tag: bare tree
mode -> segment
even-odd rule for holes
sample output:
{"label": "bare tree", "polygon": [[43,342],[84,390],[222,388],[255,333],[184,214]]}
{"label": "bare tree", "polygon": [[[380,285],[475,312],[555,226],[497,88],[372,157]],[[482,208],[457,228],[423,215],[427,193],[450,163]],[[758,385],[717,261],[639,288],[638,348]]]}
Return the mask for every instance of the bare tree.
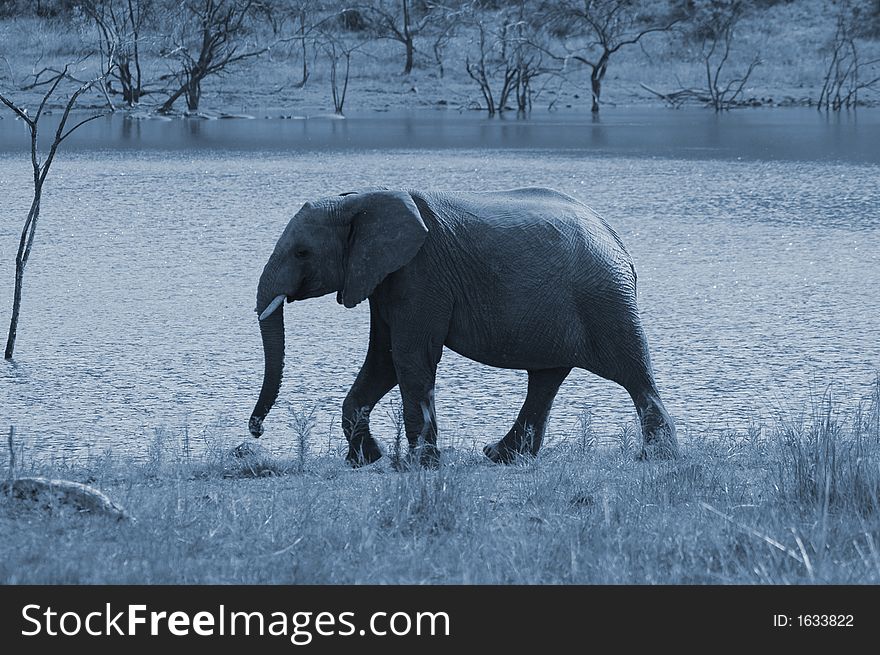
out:
{"label": "bare tree", "polygon": [[446,49],[463,21],[464,10],[443,9],[437,12],[437,19],[434,26],[434,31],[432,35],[431,46],[435,62],[438,68],[439,75],[442,79],[445,74],[444,57]]}
{"label": "bare tree", "polygon": [[836,27],[834,35],[825,49],[827,65],[822,88],[817,101],[817,108],[834,111],[857,106],[860,92],[874,88],[880,83],[880,58],[865,60],[861,59],[856,40],[856,34],[863,19],[861,7],[854,6],[845,0],[840,5],[836,18]]}
{"label": "bare tree", "polygon": [[676,107],[689,102],[698,102],[717,111],[728,110],[740,102],[745,86],[756,68],[761,64],[760,56],[753,54],[744,70],[739,73],[730,73],[731,55],[737,25],[749,6],[742,0],[690,0],[691,15],[686,30],[681,31],[685,42],[699,44],[698,60],[706,85],[694,88],[681,88],[668,92],[656,91],[642,82],[642,87]]}
{"label": "bare tree", "polygon": [[542,52],[547,50],[535,45],[541,38],[540,30],[530,21],[533,9],[530,5],[530,0],[519,0],[511,4],[503,33],[503,42],[505,58],[511,62],[515,71],[514,87],[518,113],[523,114],[532,110],[532,82],[545,71],[542,65]]}
{"label": "bare tree", "polygon": [[[105,86],[109,94],[121,94],[124,103],[130,107],[138,104],[143,96],[147,94],[142,73],[140,50],[143,30],[149,18],[149,11],[152,5],[144,0],[85,0],[81,2],[82,10],[92,19],[98,29],[99,37],[99,49],[104,68],[112,68],[112,76],[119,84],[119,89],[113,88],[112,81],[108,80]],[[111,55],[115,61],[108,61]]]}
{"label": "bare tree", "polygon": [[[475,51],[467,55],[465,65],[467,73],[478,85],[490,116],[505,111],[510,96],[516,97],[518,112],[525,113],[531,109],[533,80],[543,72],[541,51],[534,46],[535,39],[534,30],[527,18],[527,0],[521,0],[496,15],[482,12],[475,8],[469,15],[470,21],[475,29],[476,35],[473,45]],[[498,91],[497,96],[493,91],[493,85]]]}
{"label": "bare tree", "polygon": [[5,350],[5,359],[11,359],[14,352],[23,287],[24,272],[29,259],[40,214],[42,194],[46,179],[59,147],[63,141],[81,126],[105,114],[92,115],[75,123],[71,128],[67,127],[71,112],[80,96],[104,79],[110,71],[106,71],[94,79],[79,86],[68,98],[46,158],[42,161],[39,150],[38,137],[40,122],[48,103],[52,98],[62,81],[70,79],[67,65],[57,74],[43,97],[35,113],[31,115],[27,109],[16,104],[1,93],[0,102],[17,115],[27,126],[30,137],[30,151],[33,174],[33,198],[21,232],[16,258],[15,280],[12,313]]}
{"label": "bare tree", "polygon": [[254,0],[190,0],[179,7],[170,38],[171,46],[163,55],[178,62],[179,68],[172,74],[179,84],[161,107],[160,112],[169,112],[178,98],[185,96],[188,110],[193,111],[198,110],[201,94],[201,84],[207,77],[220,74],[233,64],[263,54],[267,48],[246,47],[245,38],[250,26],[250,22],[257,7]]}
{"label": "bare tree", "polygon": [[415,48],[414,39],[426,31],[431,24],[443,19],[443,8],[430,2],[422,2],[417,8],[412,0],[375,0],[360,7],[366,17],[373,32],[381,39],[389,39],[401,43],[405,49],[405,62],[403,74],[408,75],[413,70]]}
{"label": "bare tree", "polygon": [[353,54],[365,46],[365,41],[353,35],[334,29],[330,22],[324,22],[320,32],[319,47],[330,60],[330,77],[331,93],[336,115],[342,115],[347,94]]}
{"label": "bare tree", "polygon": [[298,47],[301,69],[299,81],[293,84],[293,88],[303,88],[311,75],[309,63],[315,61],[317,44],[323,22],[337,18],[337,14],[328,15],[324,8],[325,3],[318,0],[262,0],[258,9],[266,16],[277,39],[272,46],[273,50],[279,44],[294,44]]}
{"label": "bare tree", "polygon": [[307,0],[303,0],[299,2],[295,2],[291,8],[291,12],[297,25],[297,36],[295,37],[299,42],[301,50],[301,78],[299,82],[295,84],[296,89],[304,87],[310,75],[308,67],[309,56],[308,52],[309,38],[313,31],[314,26],[310,20],[310,15],[309,8],[311,4]]}
{"label": "bare tree", "polygon": [[[476,55],[472,58],[470,52],[466,59],[465,65],[468,75],[478,84],[485,103],[486,110],[490,116],[494,116],[498,111],[503,111],[513,86],[516,75],[515,69],[506,58],[501,56],[501,50],[498,33],[486,24],[486,20],[482,17],[478,17],[476,21]],[[501,82],[500,90],[497,96],[493,93],[493,83],[500,78]]]}
{"label": "bare tree", "polygon": [[745,4],[740,0],[726,0],[706,3],[702,19],[698,24],[698,28],[702,33],[701,55],[706,75],[706,92],[708,96],[708,103],[717,111],[730,109],[739,98],[752,73],[761,62],[760,58],[756,53],[751,59],[745,71],[739,76],[734,76],[724,79],[723,74],[726,66],[729,62],[731,48],[735,35],[735,28],[745,12]]}
{"label": "bare tree", "polygon": [[643,11],[643,3],[638,0],[558,0],[545,4],[543,14],[549,28],[560,36],[562,52],[548,53],[565,65],[572,59],[586,66],[590,72],[591,110],[594,114],[599,112],[602,86],[611,57],[624,47],[637,44],[648,34],[669,30],[678,20],[654,17]]}

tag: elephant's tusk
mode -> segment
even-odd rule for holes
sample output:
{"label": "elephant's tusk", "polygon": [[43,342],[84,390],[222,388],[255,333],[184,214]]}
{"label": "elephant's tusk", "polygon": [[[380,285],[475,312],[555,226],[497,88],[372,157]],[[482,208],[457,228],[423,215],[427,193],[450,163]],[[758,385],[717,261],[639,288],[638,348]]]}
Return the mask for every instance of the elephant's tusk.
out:
{"label": "elephant's tusk", "polygon": [[275,297],[266,308],[259,316],[259,320],[262,321],[269,317],[278,307],[282,305],[286,297],[282,294]]}

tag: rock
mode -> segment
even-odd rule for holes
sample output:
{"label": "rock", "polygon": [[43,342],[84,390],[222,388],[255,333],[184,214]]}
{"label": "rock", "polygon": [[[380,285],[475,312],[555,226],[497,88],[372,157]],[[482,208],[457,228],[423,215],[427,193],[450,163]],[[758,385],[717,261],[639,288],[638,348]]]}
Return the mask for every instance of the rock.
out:
{"label": "rock", "polygon": [[240,444],[231,450],[231,455],[236,458],[243,459],[266,458],[267,454],[264,448],[260,445],[252,441],[245,441]]}
{"label": "rock", "polygon": [[282,474],[285,470],[275,459],[271,457],[267,450],[253,441],[245,441],[230,451],[230,456],[239,462],[229,462],[223,477],[240,478],[238,477],[268,477]]}
{"label": "rock", "polygon": [[200,120],[217,120],[217,115],[210,112],[202,111],[191,111],[187,110],[182,114],[186,118]]}
{"label": "rock", "polygon": [[142,110],[130,112],[124,115],[125,120],[153,120],[165,122],[170,122],[174,119],[170,116]]}
{"label": "rock", "polygon": [[588,492],[583,492],[577,494],[570,498],[569,503],[573,505],[577,505],[589,507],[595,505],[596,501],[594,495]]}
{"label": "rock", "polygon": [[56,506],[70,506],[78,512],[108,516],[119,520],[136,521],[122,506],[113,501],[101,491],[87,485],[71,481],[38,477],[26,477],[3,482],[0,486],[0,493],[10,496],[14,499],[39,503],[42,507],[50,509]]}

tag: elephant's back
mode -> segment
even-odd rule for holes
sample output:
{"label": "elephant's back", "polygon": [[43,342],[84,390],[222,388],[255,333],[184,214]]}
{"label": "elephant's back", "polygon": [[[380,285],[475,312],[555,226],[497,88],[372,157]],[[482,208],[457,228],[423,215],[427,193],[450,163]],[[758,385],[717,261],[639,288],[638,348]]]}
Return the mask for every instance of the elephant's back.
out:
{"label": "elephant's back", "polygon": [[576,264],[571,258],[578,259],[584,267],[599,265],[609,268],[632,268],[631,257],[617,232],[594,210],[579,200],[556,190],[540,187],[530,187],[494,192],[414,193],[418,205],[419,199],[431,209],[432,218],[441,230],[452,233],[458,242],[471,244],[489,257],[503,256],[507,250],[516,250],[525,257],[531,254],[548,264],[547,258],[563,261],[568,265]]}

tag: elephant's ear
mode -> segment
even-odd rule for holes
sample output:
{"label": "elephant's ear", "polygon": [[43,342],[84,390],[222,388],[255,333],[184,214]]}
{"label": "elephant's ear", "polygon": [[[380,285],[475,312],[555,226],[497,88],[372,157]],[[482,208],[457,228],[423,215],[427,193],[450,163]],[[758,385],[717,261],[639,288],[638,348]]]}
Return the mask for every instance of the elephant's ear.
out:
{"label": "elephant's ear", "polygon": [[351,222],[345,261],[344,283],[341,292],[342,304],[348,308],[354,307],[368,297],[385,278],[408,263],[420,249],[428,233],[419,211],[409,193],[396,191],[378,191],[370,193],[359,193],[343,197],[340,201],[340,212],[342,219]]}

